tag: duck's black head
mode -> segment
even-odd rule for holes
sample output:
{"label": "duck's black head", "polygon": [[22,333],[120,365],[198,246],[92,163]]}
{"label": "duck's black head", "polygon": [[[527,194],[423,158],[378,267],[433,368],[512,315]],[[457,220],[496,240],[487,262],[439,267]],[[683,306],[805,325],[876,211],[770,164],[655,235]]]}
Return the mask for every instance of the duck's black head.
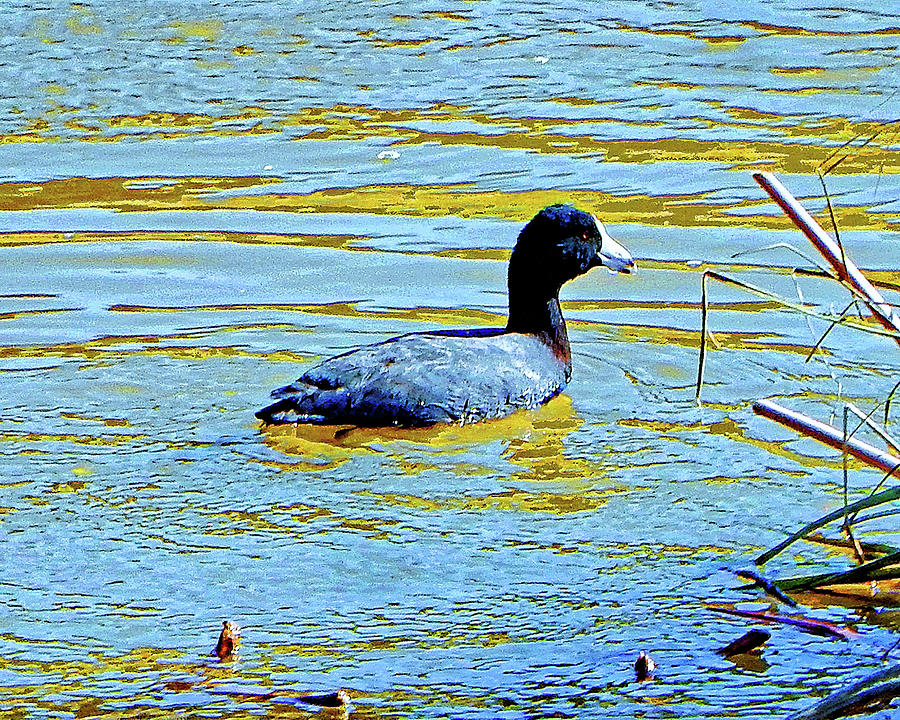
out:
{"label": "duck's black head", "polygon": [[546,339],[556,355],[570,368],[569,344],[558,298],[561,285],[602,264],[614,272],[631,272],[635,263],[627,250],[611,238],[600,221],[593,216],[568,205],[552,205],[541,210],[522,230],[511,256],[508,274],[509,296],[509,317],[506,331],[536,334]]}
{"label": "duck's black head", "polygon": [[522,283],[532,286],[536,290],[549,290],[556,293],[562,285],[595,267],[602,265],[616,272],[630,273],[635,263],[627,250],[609,236],[603,224],[592,215],[565,204],[545,207],[522,229],[510,260],[509,277],[510,289]]}

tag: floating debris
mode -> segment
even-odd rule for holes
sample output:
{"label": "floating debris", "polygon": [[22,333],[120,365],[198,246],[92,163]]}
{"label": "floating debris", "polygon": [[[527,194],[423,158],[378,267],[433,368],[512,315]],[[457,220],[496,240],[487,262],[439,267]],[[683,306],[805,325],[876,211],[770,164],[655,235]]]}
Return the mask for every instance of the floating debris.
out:
{"label": "floating debris", "polygon": [[773,581],[752,570],[737,570],[733,573],[738,576],[752,581],[754,585],[760,587],[768,594],[791,607],[796,607],[798,603],[781,591]]}
{"label": "floating debris", "polygon": [[759,651],[760,646],[769,640],[771,636],[769,632],[764,630],[754,629],[715,652],[724,657],[730,657],[736,655],[745,654]]}
{"label": "floating debris", "polygon": [[216,655],[221,660],[225,660],[231,658],[240,640],[240,635],[241,629],[237,624],[229,620],[224,620],[222,630],[215,648],[212,654]]}
{"label": "floating debris", "polygon": [[707,610],[753,619],[759,621],[791,625],[809,633],[821,636],[843,639],[848,639],[859,635],[856,631],[827,621],[797,616],[782,615],[768,611],[755,611],[741,610],[728,606],[707,604]]}
{"label": "floating debris", "polygon": [[651,679],[657,666],[654,660],[645,652],[641,651],[634,665],[636,677],[638,681],[645,681]]}
{"label": "floating debris", "polygon": [[342,688],[334,692],[326,694],[301,696],[297,698],[298,701],[312,705],[331,708],[344,707],[350,703],[350,697],[348,692]]}

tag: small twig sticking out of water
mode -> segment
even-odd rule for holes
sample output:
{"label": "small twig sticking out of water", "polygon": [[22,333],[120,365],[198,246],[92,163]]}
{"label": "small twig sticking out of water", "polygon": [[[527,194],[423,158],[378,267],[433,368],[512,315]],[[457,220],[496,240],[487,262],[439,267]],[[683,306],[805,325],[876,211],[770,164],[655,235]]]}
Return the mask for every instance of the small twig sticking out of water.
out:
{"label": "small twig sticking out of water", "polygon": [[900,443],[887,432],[886,429],[871,419],[880,407],[876,405],[869,413],[863,413],[856,405],[849,401],[845,401],[848,409],[861,420],[855,429],[851,432],[851,436],[855,434],[865,425],[875,432],[888,446],[888,450],[892,452],[894,448],[900,447]]}
{"label": "small twig sticking out of water", "polygon": [[824,179],[824,175],[820,173],[818,175],[826,201],[829,214],[831,220],[836,242],[841,254],[841,262],[845,270],[845,275],[847,265],[844,247],[840,238],[839,231],[829,193]]}
{"label": "small twig sticking out of water", "polygon": [[892,646],[885,651],[881,658],[881,662],[886,662],[891,652],[897,648],[900,643],[900,639],[898,639]]}
{"label": "small twig sticking out of water", "polygon": [[[822,169],[829,161],[854,142],[863,136],[857,135],[846,142],[835,150],[821,163],[817,172],[822,176],[829,174],[843,162],[851,156],[851,152],[845,155],[836,159],[832,164]],[[884,130],[880,130],[869,137],[862,143],[854,149],[859,151],[876,139]]]}
{"label": "small twig sticking out of water", "polygon": [[[843,411],[843,441],[841,449],[842,453],[843,485],[844,507],[848,505],[848,446],[848,442],[849,438],[847,429],[848,419],[848,410],[845,404]],[[845,527],[846,525],[846,515],[845,517]]]}
{"label": "small twig sticking out of water", "polygon": [[770,639],[771,633],[765,630],[754,629],[720,649],[716,650],[716,653],[727,658],[737,655],[752,653],[759,653],[760,646]]}
{"label": "small twig sticking out of water", "polygon": [[854,298],[837,317],[837,319],[833,320],[825,331],[814,345],[806,357],[805,362],[808,363],[815,353],[821,346],[824,341],[829,334],[840,322],[857,302],[856,298]]}
{"label": "small twig sticking out of water", "polygon": [[707,329],[708,311],[708,291],[707,282],[709,270],[703,272],[701,280],[701,298],[702,302],[701,325],[700,342],[697,379],[695,395],[695,399],[699,404],[703,380],[706,356]]}
{"label": "small twig sticking out of water", "polygon": [[737,570],[733,573],[739,577],[753,581],[753,584],[761,588],[768,594],[791,607],[797,607],[797,602],[781,591],[773,581],[752,570]]}
{"label": "small twig sticking out of water", "polygon": [[[859,563],[865,563],[863,551],[857,539],[853,533],[849,514],[846,511],[849,501],[848,484],[848,460],[849,456],[848,443],[849,438],[848,431],[848,416],[849,410],[846,404],[843,409],[843,435],[842,458],[843,482],[843,494],[845,514],[842,529],[847,536],[852,545],[854,552]],[[856,427],[857,431],[861,425]]]}
{"label": "small twig sticking out of water", "polygon": [[893,388],[889,394],[885,402],[884,411],[884,420],[883,424],[885,427],[888,425],[889,417],[889,410],[891,401],[895,393],[900,387],[900,382],[898,382]]}

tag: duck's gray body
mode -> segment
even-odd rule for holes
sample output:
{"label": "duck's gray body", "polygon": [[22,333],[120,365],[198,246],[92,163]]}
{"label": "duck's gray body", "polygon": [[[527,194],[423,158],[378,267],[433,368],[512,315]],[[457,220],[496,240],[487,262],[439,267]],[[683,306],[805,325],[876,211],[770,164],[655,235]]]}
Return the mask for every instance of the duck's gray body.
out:
{"label": "duck's gray body", "polygon": [[410,334],[348,352],[319,363],[292,384],[272,392],[275,401],[255,414],[266,423],[307,423],[420,426],[446,422],[468,422],[504,416],[518,409],[537,407],[563,390],[571,375],[570,347],[558,297],[562,284],[600,265],[619,272],[629,272],[634,264],[630,254],[613,240],[598,219],[569,205],[554,205],[541,210],[522,230],[512,254],[508,270],[509,316],[505,329],[447,331]]}
{"label": "duck's gray body", "polygon": [[279,400],[257,414],[267,423],[303,422],[333,424],[422,426],[446,422],[469,422],[505,416],[514,409],[537,407],[559,393],[569,381],[570,366],[552,353],[545,342],[533,335],[495,330],[454,334],[450,332],[408,334],[341,354],[316,365],[295,382],[272,393]]}

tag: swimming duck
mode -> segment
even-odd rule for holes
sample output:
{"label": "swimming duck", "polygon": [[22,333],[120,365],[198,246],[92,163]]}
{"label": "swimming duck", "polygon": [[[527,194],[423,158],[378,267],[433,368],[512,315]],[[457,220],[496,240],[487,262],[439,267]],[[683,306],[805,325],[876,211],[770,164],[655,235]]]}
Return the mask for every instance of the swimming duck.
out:
{"label": "swimming duck", "polygon": [[562,285],[602,264],[612,272],[630,273],[635,263],[626,249],[610,237],[602,223],[592,215],[565,204],[544,207],[520,232],[508,265],[509,316],[506,328],[450,330],[411,333],[349,351],[316,364],[295,382],[271,392],[276,401],[255,413],[265,424],[310,423],[367,426],[422,426],[450,422],[465,423],[504,416],[520,408],[535,408],[560,393],[570,379],[572,368],[570,347],[558,297]]}

